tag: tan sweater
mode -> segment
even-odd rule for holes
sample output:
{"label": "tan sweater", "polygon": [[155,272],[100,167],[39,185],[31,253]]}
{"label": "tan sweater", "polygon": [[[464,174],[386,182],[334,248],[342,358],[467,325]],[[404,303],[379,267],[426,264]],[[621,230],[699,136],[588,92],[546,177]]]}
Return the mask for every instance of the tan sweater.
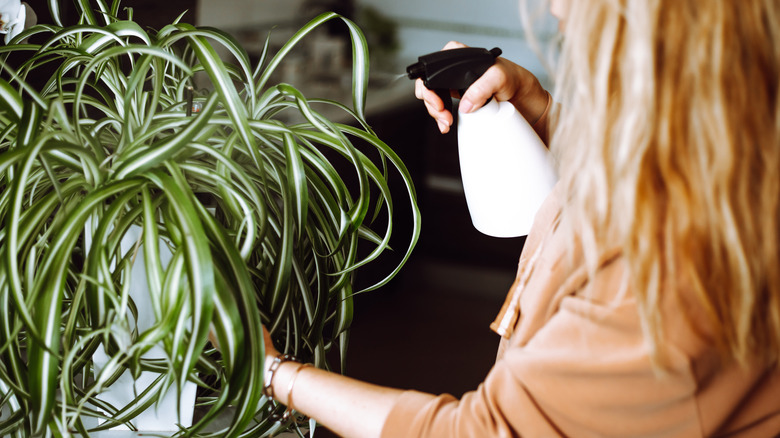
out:
{"label": "tan sweater", "polygon": [[665,346],[669,365],[668,372],[662,375],[652,366],[648,346],[643,339],[635,301],[629,290],[620,293],[624,262],[617,250],[606,256],[585,298],[583,290],[587,275],[577,258],[564,257],[573,244],[562,240],[554,225],[560,207],[554,192],[539,212],[520,259],[517,279],[493,328],[504,336],[496,364],[479,387],[458,400],[449,395],[435,396],[407,390],[392,410],[383,430],[383,437],[543,437],[562,436],[585,437],[670,437],[729,436],[771,437],[780,435],[780,372],[777,367],[753,365],[744,368],[732,363],[723,363],[714,349],[694,334],[682,318],[666,318],[665,327],[671,341]]}

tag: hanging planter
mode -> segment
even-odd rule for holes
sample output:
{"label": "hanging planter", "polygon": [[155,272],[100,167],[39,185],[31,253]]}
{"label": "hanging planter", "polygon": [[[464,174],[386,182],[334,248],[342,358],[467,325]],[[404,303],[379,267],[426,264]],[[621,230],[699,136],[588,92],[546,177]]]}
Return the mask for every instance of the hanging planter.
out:
{"label": "hanging planter", "polygon": [[[156,407],[165,394],[180,394],[197,384],[199,413],[191,426],[178,424],[180,435],[203,435],[215,418],[230,418],[230,425],[212,436],[265,436],[296,424],[279,425],[268,417],[284,408],[261,396],[264,347],[261,324],[269,328],[278,347],[326,369],[328,352],[338,352],[342,367],[352,313],[355,271],[377,260],[388,247],[395,217],[387,175],[398,174],[412,207],[412,231],[399,262],[366,291],[382,287],[402,268],[417,241],[421,225],[411,178],[400,158],[365,124],[364,107],[368,77],[368,55],[363,34],[352,22],[335,14],[323,14],[306,25],[274,55],[267,48],[255,63],[235,40],[223,31],[176,22],[154,33],[121,16],[120,2],[79,0],[80,25],[64,26],[53,8],[56,25],[40,25],[24,31],[0,50],[4,80],[0,79],[0,409],[0,436],[65,435],[118,427],[137,428],[132,419]],[[353,38],[352,106],[304,97],[293,85],[268,83],[282,60],[310,31],[328,20],[342,20]],[[156,376],[149,387],[135,386],[130,403],[107,402],[105,395],[116,382],[129,375],[135,381],[147,372]],[[350,123],[337,123],[320,115],[323,107],[336,107]],[[27,79],[42,69],[54,72],[44,86],[32,86]],[[148,289],[146,303],[131,290],[140,271]],[[208,78],[207,92],[197,92],[196,73]],[[217,57],[217,44],[234,57],[229,63]],[[210,331],[221,346],[220,352],[207,343]],[[13,67],[5,60],[11,55],[25,59]]]}

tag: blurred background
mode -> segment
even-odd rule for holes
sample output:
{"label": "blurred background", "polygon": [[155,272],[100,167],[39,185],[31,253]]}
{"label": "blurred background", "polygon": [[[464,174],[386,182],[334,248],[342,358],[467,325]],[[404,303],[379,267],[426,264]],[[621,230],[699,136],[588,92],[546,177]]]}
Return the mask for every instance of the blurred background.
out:
{"label": "blurred background", "polygon": [[[218,27],[234,35],[253,57],[258,58],[268,37],[272,53],[309,19],[324,11],[335,11],[355,21],[365,32],[371,50],[371,72],[367,106],[367,119],[379,136],[402,157],[414,179],[423,221],[422,235],[413,256],[398,276],[387,287],[355,297],[355,314],[348,355],[346,374],[369,382],[436,393],[448,393],[458,396],[477,387],[493,364],[499,338],[489,328],[513,280],[524,238],[498,239],[479,234],[471,225],[460,179],[456,134],[441,135],[421,102],[414,99],[413,82],[405,78],[405,68],[420,56],[440,49],[451,39],[482,48],[500,47],[506,57],[532,71],[549,91],[553,85],[544,60],[554,59],[557,22],[549,14],[543,0],[529,0],[526,9],[533,29],[523,28],[518,0],[197,0],[123,0],[122,5],[133,8],[134,20],[157,30],[187,11],[182,20],[198,25]],[[337,19],[307,39],[289,55],[275,79],[296,85],[308,97],[321,97],[350,102],[350,44],[346,26]],[[402,254],[410,224],[408,203],[398,186],[395,252]],[[391,258],[360,273],[357,289],[385,277],[395,260]],[[48,19],[46,0],[28,0],[44,22]],[[332,436],[328,431],[318,430],[316,437]],[[76,21],[65,12],[65,21]],[[528,41],[528,30],[537,41]]]}

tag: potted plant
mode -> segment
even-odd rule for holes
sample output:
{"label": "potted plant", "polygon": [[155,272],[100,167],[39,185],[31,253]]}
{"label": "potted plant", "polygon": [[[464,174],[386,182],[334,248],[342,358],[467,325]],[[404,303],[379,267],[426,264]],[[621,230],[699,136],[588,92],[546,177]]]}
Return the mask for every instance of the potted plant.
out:
{"label": "potted plant", "polygon": [[[205,435],[215,417],[230,418],[229,425],[213,436],[265,436],[298,424],[277,424],[270,415],[283,409],[261,395],[264,350],[261,323],[266,325],[281,348],[321,367],[330,367],[326,356],[334,352],[343,361],[352,314],[354,272],[379,259],[388,247],[395,220],[388,175],[399,174],[412,208],[412,230],[399,262],[366,291],[382,287],[401,269],[418,239],[420,222],[412,180],[402,161],[367,125],[363,111],[368,80],[368,53],[362,32],[349,20],[328,12],[309,22],[273,55],[268,47],[255,62],[231,36],[219,30],[175,22],[157,31],[143,29],[118,2],[77,0],[80,23],[66,26],[59,18],[56,2],[50,2],[55,24],[32,26],[1,48],[0,117],[0,436],[87,434],[122,424],[132,429],[134,418],[171,392],[179,395],[187,385],[198,385],[199,414],[192,426],[180,426],[177,435]],[[304,97],[292,84],[271,84],[271,76],[287,54],[318,25],[340,18],[350,31],[353,52],[352,105]],[[101,395],[126,373],[135,378],[155,372],[151,385],[137,389],[125,406],[108,403]],[[319,108],[335,106],[350,123],[325,119]],[[44,84],[34,85],[28,79],[43,70],[53,72]],[[228,62],[216,55],[218,44],[233,56]],[[207,342],[210,331],[219,342],[219,352]],[[96,353],[105,359],[96,367]]]}

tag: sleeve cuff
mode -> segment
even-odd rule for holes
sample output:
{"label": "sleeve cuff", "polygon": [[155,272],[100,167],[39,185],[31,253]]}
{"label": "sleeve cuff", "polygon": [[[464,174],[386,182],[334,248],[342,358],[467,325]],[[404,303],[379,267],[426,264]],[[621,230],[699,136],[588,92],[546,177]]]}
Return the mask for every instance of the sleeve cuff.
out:
{"label": "sleeve cuff", "polygon": [[[383,426],[381,438],[397,438],[399,437],[410,438],[414,436],[414,431],[420,431],[425,429],[424,424],[419,424],[420,419],[427,417],[424,415],[419,415],[426,409],[438,409],[442,405],[458,400],[450,395],[433,396],[433,395],[411,390],[407,390],[401,394],[396,403],[391,410]],[[434,401],[438,401],[433,406],[430,403]]]}

